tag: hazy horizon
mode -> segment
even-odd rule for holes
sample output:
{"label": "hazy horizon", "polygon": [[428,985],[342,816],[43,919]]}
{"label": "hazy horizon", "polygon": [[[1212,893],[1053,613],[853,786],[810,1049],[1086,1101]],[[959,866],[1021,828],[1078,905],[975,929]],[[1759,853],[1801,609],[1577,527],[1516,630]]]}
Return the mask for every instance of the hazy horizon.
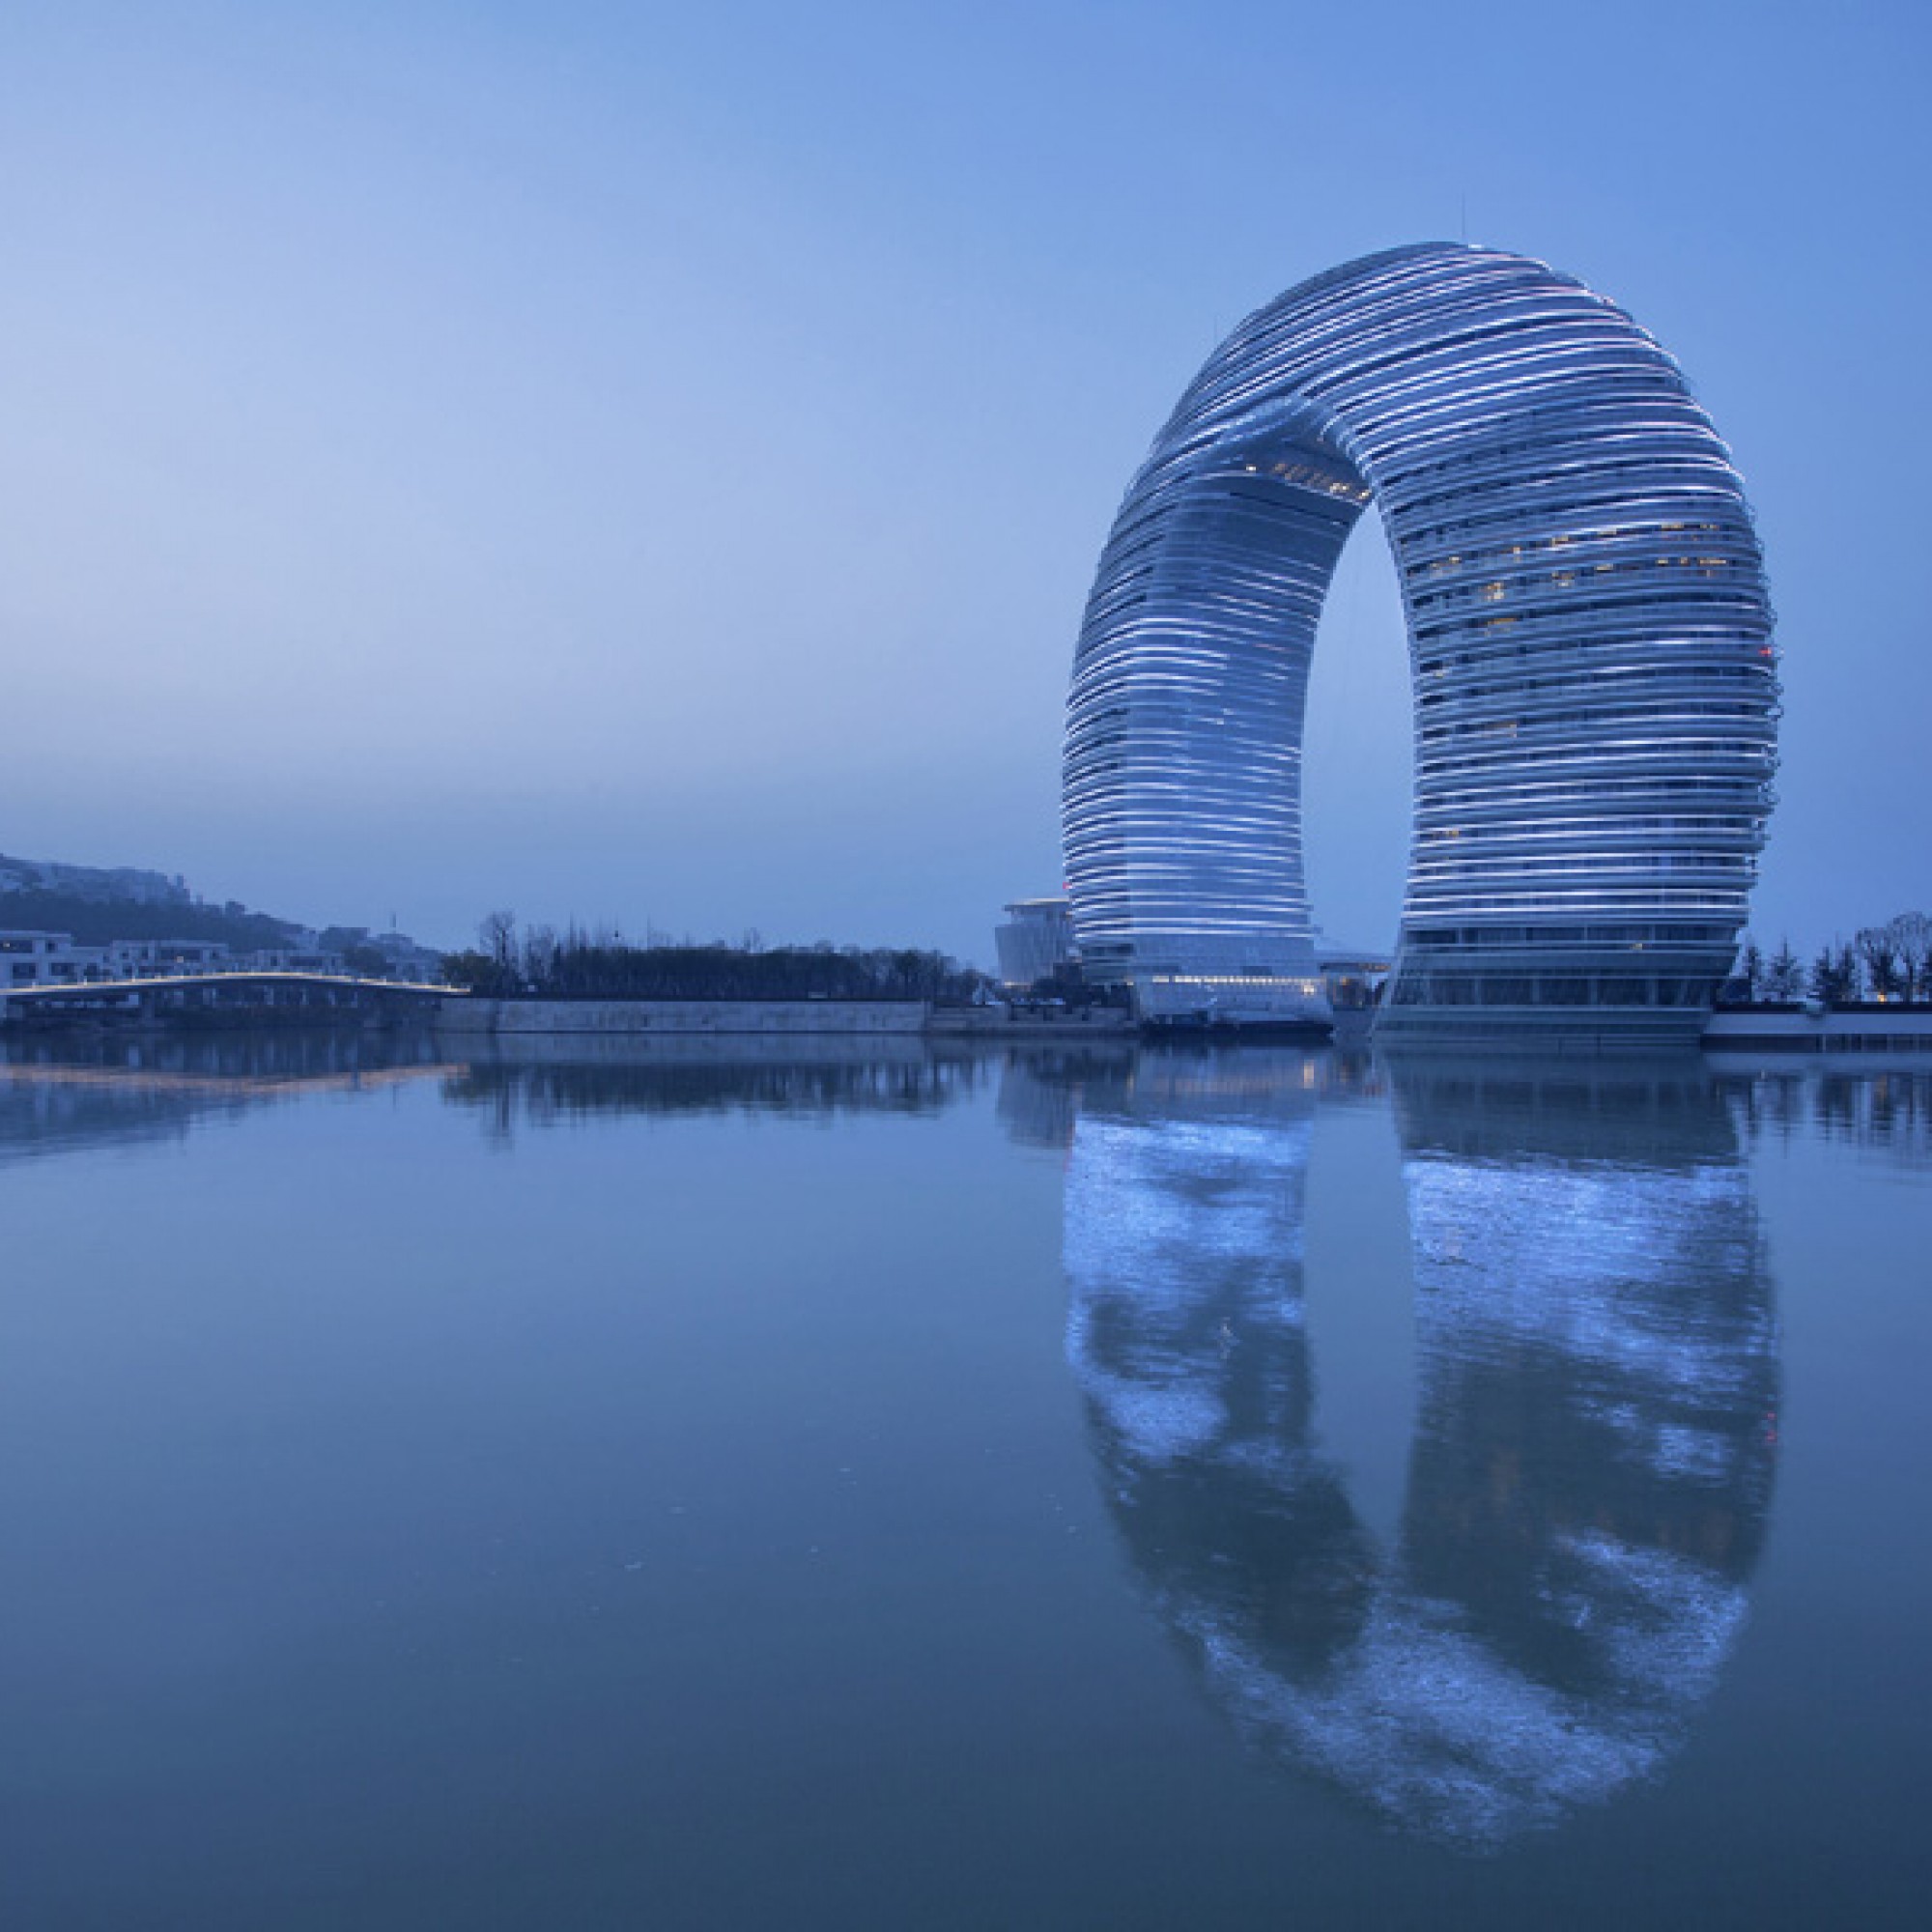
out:
{"label": "hazy horizon", "polygon": [[[0,387],[0,595],[9,782],[0,851],[183,874],[208,899],[462,946],[490,908],[705,937],[933,945],[985,965],[1001,903],[1057,885],[1060,709],[1083,600],[1121,493],[1183,384],[1236,320],[1309,274],[1398,242],[1458,235],[1546,259],[1621,303],[1678,358],[1746,474],[1779,613],[1785,701],[1779,797],[1751,929],[1801,948],[1926,904],[1918,728],[1932,692],[1911,577],[1927,387],[1918,203],[1931,141],[1917,94],[1932,29],[1918,10],[1631,6],[1614,22],[1507,4],[1471,20],[1398,4],[1354,20],[1272,7],[992,6],[930,15],[878,6],[154,8],[84,4],[15,9],[0,31],[0,216],[11,243]],[[1400,610],[1378,525],[1364,519],[1323,619],[1309,723],[1309,865],[1319,922],[1350,945],[1392,938],[1407,841],[1408,698]]]}

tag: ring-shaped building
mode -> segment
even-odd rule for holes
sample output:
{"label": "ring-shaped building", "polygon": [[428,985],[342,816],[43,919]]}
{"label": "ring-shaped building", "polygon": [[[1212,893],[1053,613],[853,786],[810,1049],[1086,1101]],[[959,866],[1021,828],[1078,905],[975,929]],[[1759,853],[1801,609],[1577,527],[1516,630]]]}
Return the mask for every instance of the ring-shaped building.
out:
{"label": "ring-shaped building", "polygon": [[1768,592],[1752,520],[1728,452],[1668,355],[1616,305],[1542,263],[1490,249],[1433,242],[1375,255],[1302,283],[1236,327],[1191,384],[1130,486],[1103,553],[1075,654],[1064,758],[1064,840],[1075,939],[1091,980],[1129,984],[1142,1016],[1252,1023],[1324,1017],[1301,852],[1303,711],[1317,623],[1344,541],[1369,502],[1380,511],[1401,583],[1414,688],[1414,827],[1400,939],[1378,1027],[1385,1034],[1647,1044],[1693,1037],[1733,957],[1773,797],[1778,692]]}

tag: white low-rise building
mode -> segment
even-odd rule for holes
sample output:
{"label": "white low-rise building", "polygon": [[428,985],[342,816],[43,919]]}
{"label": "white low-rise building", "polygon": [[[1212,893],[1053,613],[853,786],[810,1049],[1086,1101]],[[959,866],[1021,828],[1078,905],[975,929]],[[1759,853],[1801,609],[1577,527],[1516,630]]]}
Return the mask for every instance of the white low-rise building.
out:
{"label": "white low-rise building", "polygon": [[138,978],[201,974],[231,970],[236,963],[226,943],[190,939],[113,940],[103,950],[108,965],[109,978]]}
{"label": "white low-rise building", "polygon": [[69,933],[20,929],[0,929],[0,991],[40,985],[200,974],[232,970],[235,962],[226,944],[193,939],[118,940],[99,946],[78,945]]}
{"label": "white low-rise building", "polygon": [[1069,902],[1064,895],[1018,900],[1006,906],[1007,920],[994,930],[1000,981],[1010,991],[1023,991],[1074,958]]}
{"label": "white low-rise building", "polygon": [[254,972],[298,973],[328,976],[342,976],[348,971],[341,953],[313,947],[298,948],[263,949],[236,957],[234,963],[239,969]]}
{"label": "white low-rise building", "polygon": [[76,946],[71,934],[31,930],[0,929],[0,992],[30,986],[71,983],[112,977],[104,948]]}

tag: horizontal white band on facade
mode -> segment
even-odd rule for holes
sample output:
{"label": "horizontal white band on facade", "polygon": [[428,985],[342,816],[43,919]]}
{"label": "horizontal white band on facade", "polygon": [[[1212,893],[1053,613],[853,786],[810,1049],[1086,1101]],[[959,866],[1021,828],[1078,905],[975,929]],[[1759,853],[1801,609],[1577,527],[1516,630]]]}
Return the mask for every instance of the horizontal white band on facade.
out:
{"label": "horizontal white band on facade", "polygon": [[[1184,394],[1124,498],[1090,597],[1070,687],[1063,778],[1066,867],[1076,940],[1125,978],[1142,951],[1188,939],[1222,949],[1237,980],[1247,950],[1309,936],[1299,798],[1303,715],[1316,625],[1340,551],[1364,504],[1376,502],[1394,552],[1416,673],[1415,839],[1405,921],[1703,917],[1713,975],[1743,919],[1772,798],[1778,692],[1771,609],[1755,531],[1728,453],[1665,353],[1617,307],[1545,265],[1494,251],[1431,243],[1351,263],[1293,291],[1236,327]],[[1669,810],[1694,798],[1712,813]]]}

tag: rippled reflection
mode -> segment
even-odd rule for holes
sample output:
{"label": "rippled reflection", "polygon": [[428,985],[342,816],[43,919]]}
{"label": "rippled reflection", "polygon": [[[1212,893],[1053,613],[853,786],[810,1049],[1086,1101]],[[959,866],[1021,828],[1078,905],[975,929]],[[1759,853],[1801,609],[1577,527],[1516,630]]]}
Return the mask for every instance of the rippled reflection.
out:
{"label": "rippled reflection", "polygon": [[80,1150],[184,1140],[197,1122],[318,1094],[362,1092],[448,1070],[430,1037],[280,1029],[261,1032],[163,1033],[41,1036],[0,1042],[0,1162],[52,1156]]}
{"label": "rippled reflection", "polygon": [[993,1069],[985,1055],[932,1053],[922,1040],[702,1038],[644,1041],[585,1037],[451,1042],[427,1034],[288,1031],[40,1037],[0,1043],[0,1161],[94,1146],[184,1138],[199,1120],[316,1094],[371,1090],[401,1082],[434,1079],[445,1104],[474,1117],[492,1140],[508,1142],[517,1131],[632,1115],[770,1114],[825,1121],[856,1114],[933,1115],[973,1094]]}
{"label": "rippled reflection", "polygon": [[1420,1398],[1397,1548],[1378,1548],[1320,1440],[1303,1301],[1303,1191],[1318,1105],[1327,1085],[1353,1077],[1328,1061],[1248,1053],[1233,1059],[1149,1059],[1081,1085],[1065,1185],[1069,1358],[1084,1389],[1110,1509],[1158,1611],[1241,1730],[1268,1753],[1311,1770],[1406,1830],[1469,1848],[1489,1847],[1609,1796],[1668,1759],[1733,1645],[1764,1530],[1774,1460],[1778,1377],[1772,1286],[1730,1104],[1702,1069],[1495,1075],[1437,1063],[1392,1067],[1413,1255]]}
{"label": "rippled reflection", "polygon": [[508,1137],[519,1123],[537,1128],[606,1116],[745,1113],[825,1119],[860,1114],[931,1115],[972,1093],[988,1069],[980,1056],[936,1056],[918,1037],[863,1042],[830,1037],[776,1042],[753,1037],[655,1041],[561,1037],[497,1041],[454,1071],[443,1089],[448,1103],[480,1111],[495,1133]]}
{"label": "rippled reflection", "polygon": [[1847,1070],[1841,1066],[1792,1067],[1785,1065],[1726,1070],[1720,1077],[1748,1142],[1771,1141],[1786,1145],[1805,1134],[1876,1151],[1916,1169],[1932,1157],[1932,1072],[1914,1067],[1884,1066]]}

